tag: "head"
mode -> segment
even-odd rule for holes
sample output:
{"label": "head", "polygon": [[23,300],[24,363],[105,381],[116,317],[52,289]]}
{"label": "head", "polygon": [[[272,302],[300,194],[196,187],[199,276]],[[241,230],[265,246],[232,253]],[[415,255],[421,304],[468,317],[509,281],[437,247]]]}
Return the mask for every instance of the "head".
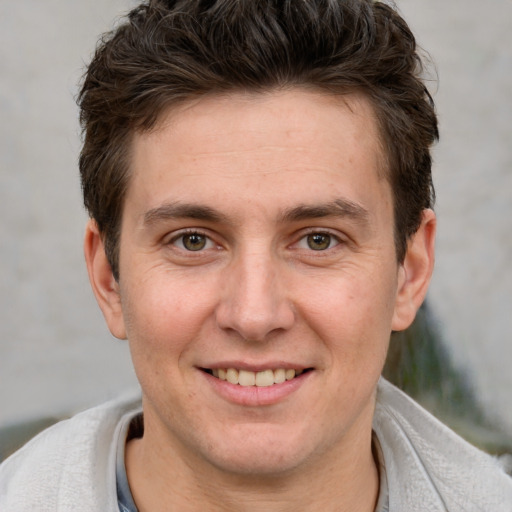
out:
{"label": "head", "polygon": [[393,195],[395,244],[398,263],[403,261],[408,241],[420,225],[422,212],[433,203],[430,148],[438,135],[436,118],[431,98],[421,78],[422,68],[413,36],[403,19],[386,3],[369,0],[336,0],[304,2],[267,0],[255,2],[251,0],[183,1],[152,0],[132,10],[126,21],[104,37],[86,73],[79,99],[84,137],[80,166],[85,205],[103,237],[106,253],[115,278],[119,279],[119,240],[124,201],[131,179],[132,142],[134,135],[151,131],[169,109],[204,96],[234,92],[262,93],[299,88],[341,97],[355,93],[362,94],[371,103],[377,120],[382,151],[381,173],[390,183]]}
{"label": "head", "polygon": [[100,46],[87,75],[81,97],[85,139],[81,162],[86,203],[93,218],[86,231],[85,254],[93,288],[113,336],[128,339],[136,373],[142,386],[145,430],[141,443],[161,461],[184,462],[183,472],[193,468],[194,474],[287,475],[326,473],[332,468],[371,466],[371,427],[376,387],[386,355],[390,332],[408,327],[425,294],[432,268],[435,219],[432,210],[429,147],[436,135],[435,115],[421,79],[413,39],[404,22],[385,4],[361,1],[286,1],[222,0],[210,2],[192,1],[144,4]]}

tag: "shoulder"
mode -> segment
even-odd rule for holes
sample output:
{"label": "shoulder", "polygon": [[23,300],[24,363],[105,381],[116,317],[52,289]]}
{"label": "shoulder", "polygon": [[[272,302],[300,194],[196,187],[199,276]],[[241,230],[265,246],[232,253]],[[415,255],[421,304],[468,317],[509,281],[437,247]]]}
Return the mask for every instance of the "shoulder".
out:
{"label": "shoulder", "polygon": [[14,512],[31,511],[100,510],[110,510],[106,505],[115,498],[115,432],[125,415],[135,415],[141,410],[140,399],[129,398],[114,401],[81,413],[68,420],[59,423],[42,432],[0,465],[0,510],[8,510]]}
{"label": "shoulder", "polygon": [[509,512],[512,508],[512,480],[503,470],[497,460],[469,444],[440,422],[394,386],[382,379],[379,384],[374,422],[374,430],[381,445],[389,486],[390,510],[413,512],[417,510],[481,512]]}

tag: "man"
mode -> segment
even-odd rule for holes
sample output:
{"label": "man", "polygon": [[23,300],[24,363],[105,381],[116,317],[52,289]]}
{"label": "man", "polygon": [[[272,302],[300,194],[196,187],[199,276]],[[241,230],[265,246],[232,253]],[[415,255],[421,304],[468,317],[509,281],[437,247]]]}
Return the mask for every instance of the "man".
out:
{"label": "man", "polygon": [[400,16],[384,3],[362,0],[201,0],[155,1],[135,8],[124,23],[102,41],[87,72],[79,99],[85,139],[80,161],[85,204],[91,216],[85,235],[85,255],[92,287],[112,335],[128,341],[142,392],[142,402],[118,401],[84,413],[41,434],[1,466],[1,511],[39,510],[328,511],[511,511],[512,483],[494,460],[468,445],[380,377],[391,331],[408,328],[425,296],[434,263],[435,216],[433,212],[430,149],[438,134],[433,104],[423,84],[413,36]]}

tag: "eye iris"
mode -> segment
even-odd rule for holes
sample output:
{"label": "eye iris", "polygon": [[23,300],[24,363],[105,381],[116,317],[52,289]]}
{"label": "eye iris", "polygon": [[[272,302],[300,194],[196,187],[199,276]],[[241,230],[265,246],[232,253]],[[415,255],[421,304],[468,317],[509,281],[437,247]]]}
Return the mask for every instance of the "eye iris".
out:
{"label": "eye iris", "polygon": [[202,235],[195,233],[197,234],[189,234],[183,236],[183,244],[186,249],[190,251],[198,251],[204,248],[206,244],[206,237]]}
{"label": "eye iris", "polygon": [[331,236],[327,234],[316,233],[314,234],[308,235],[307,240],[308,246],[313,250],[323,250],[327,249],[330,245],[331,240]]}

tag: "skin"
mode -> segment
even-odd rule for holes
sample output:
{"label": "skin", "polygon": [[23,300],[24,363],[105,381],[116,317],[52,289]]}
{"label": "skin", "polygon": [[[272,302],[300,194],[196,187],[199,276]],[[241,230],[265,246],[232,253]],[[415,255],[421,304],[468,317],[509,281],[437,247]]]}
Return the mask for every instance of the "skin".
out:
{"label": "skin", "polygon": [[[114,281],[94,220],[86,227],[85,252],[92,286],[113,336],[129,339],[134,366],[142,387],[145,424],[144,438],[128,442],[126,453],[128,478],[139,510],[281,510],[374,510],[378,489],[378,475],[371,451],[371,429],[377,383],[384,363],[391,331],[407,328],[423,300],[433,267],[435,216],[426,210],[419,230],[410,241],[404,263],[398,264],[394,245],[392,192],[381,167],[382,155],[375,117],[367,99],[355,95],[339,98],[300,89],[277,92],[205,97],[165,113],[156,129],[134,136],[131,183],[125,200],[120,241],[120,281]],[[266,388],[245,388],[220,381],[203,370],[233,367],[256,371],[283,367],[309,370],[291,382]]]}

